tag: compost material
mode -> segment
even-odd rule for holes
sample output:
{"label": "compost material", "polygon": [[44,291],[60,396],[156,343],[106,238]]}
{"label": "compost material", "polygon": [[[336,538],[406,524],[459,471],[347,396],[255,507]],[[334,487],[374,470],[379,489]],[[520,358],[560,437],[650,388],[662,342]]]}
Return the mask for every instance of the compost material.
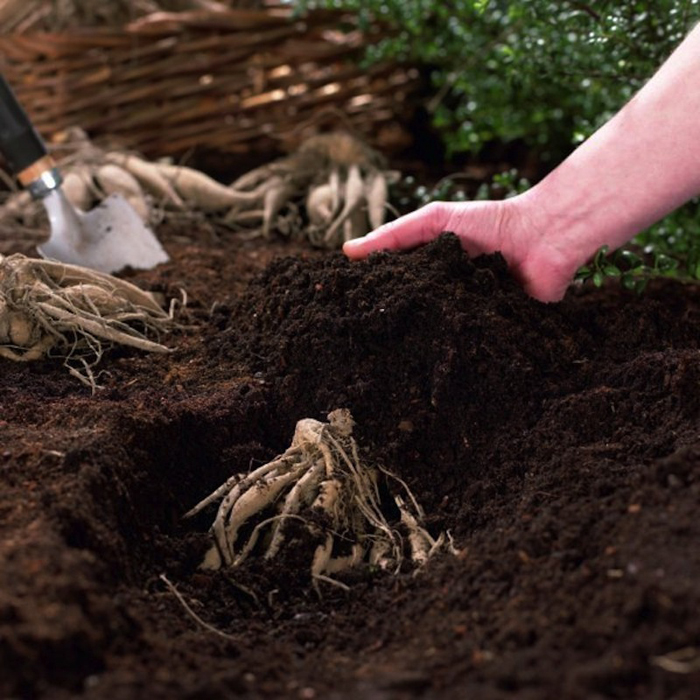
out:
{"label": "compost material", "polygon": [[[172,259],[166,265],[128,275],[129,282],[168,298],[189,294],[181,325],[169,339],[170,355],[145,355],[127,347],[105,351],[95,395],[50,358],[33,363],[0,362],[0,697],[102,700],[204,698],[394,699],[695,698],[700,680],[700,518],[700,290],[672,282],[654,283],[642,297],[616,288],[575,288],[560,304],[544,305],[527,298],[498,255],[469,261],[452,235],[409,254],[379,254],[359,263],[288,240],[245,241],[230,232],[190,225],[158,231]],[[285,556],[266,561],[253,557],[233,569],[201,570],[215,505],[186,520],[182,516],[234,473],[253,471],[286,450],[300,418],[322,420],[337,406],[351,410],[362,458],[401,477],[425,509],[425,526],[432,535],[449,531],[460,554],[437,552],[427,568],[395,574],[366,564],[337,575],[343,586],[311,582],[308,549],[289,524]],[[21,245],[3,239],[2,253],[24,252]]]}

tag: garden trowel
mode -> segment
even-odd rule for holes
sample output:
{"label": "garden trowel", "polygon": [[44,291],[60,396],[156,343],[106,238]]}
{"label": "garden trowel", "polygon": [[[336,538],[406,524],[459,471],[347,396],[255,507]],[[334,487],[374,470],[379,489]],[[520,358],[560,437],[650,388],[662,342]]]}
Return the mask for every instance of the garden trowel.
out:
{"label": "garden trowel", "polygon": [[170,259],[159,241],[128,202],[120,195],[111,195],[90,211],[83,212],[73,207],[61,189],[62,175],[4,77],[0,75],[0,152],[5,158],[12,172],[33,197],[44,204],[50,221],[50,239],[38,247],[38,252],[44,257],[109,273],[114,273],[128,266],[139,269],[149,269]]}

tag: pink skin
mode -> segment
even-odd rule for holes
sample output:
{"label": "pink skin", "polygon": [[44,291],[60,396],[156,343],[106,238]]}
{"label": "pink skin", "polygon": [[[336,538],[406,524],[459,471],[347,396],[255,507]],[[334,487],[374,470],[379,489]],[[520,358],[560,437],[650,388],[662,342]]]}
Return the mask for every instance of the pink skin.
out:
{"label": "pink skin", "polygon": [[385,225],[364,237],[347,242],[343,252],[352,259],[360,259],[377,250],[401,250],[427,243],[445,230],[455,233],[470,256],[500,251],[529,294],[544,302],[561,300],[576,270],[603,245],[618,248],[640,232],[700,192],[700,91],[697,78],[700,73],[700,25],[692,31],[660,69],[626,106],[538,184],[522,195],[503,201],[459,203],[435,202]]}

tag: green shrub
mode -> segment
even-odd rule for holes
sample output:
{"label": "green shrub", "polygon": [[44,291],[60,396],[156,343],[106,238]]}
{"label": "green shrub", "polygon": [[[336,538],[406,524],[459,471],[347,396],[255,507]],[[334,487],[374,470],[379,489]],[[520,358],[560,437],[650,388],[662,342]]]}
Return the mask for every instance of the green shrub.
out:
{"label": "green shrub", "polygon": [[391,29],[393,34],[373,44],[367,51],[367,62],[394,59],[424,66],[430,75],[434,97],[428,102],[433,121],[450,153],[478,152],[486,142],[519,140],[538,150],[544,160],[556,163],[612,115],[644,83],[700,17],[700,0],[602,1],[591,3],[559,0],[444,0],[299,0],[300,11],[316,7],[344,9],[355,14],[363,28],[370,29],[380,23]]}

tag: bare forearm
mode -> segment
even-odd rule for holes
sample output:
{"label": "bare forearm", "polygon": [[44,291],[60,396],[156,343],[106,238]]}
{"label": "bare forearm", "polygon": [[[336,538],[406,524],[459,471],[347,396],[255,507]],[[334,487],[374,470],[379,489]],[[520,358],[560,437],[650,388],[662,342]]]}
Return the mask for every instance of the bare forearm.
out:
{"label": "bare forearm", "polygon": [[527,198],[546,215],[541,234],[550,238],[549,242],[562,250],[565,246],[575,249],[578,264],[582,263],[601,245],[618,246],[700,192],[700,26],[695,28],[656,74],[628,104],[556,169],[528,193]]}

